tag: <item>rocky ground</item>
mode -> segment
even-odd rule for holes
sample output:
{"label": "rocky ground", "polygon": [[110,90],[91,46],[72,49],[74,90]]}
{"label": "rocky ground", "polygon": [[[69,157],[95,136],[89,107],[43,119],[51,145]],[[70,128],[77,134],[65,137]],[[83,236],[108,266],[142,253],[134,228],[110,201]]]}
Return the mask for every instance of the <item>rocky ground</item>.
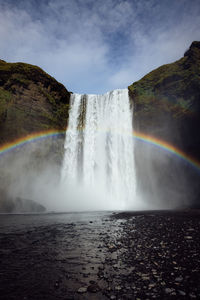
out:
{"label": "rocky ground", "polygon": [[88,213],[32,215],[0,215],[0,298],[4,300],[21,299],[44,299],[53,300],[61,299],[65,300],[76,299],[188,299],[200,299],[200,240],[199,236],[200,224],[200,213],[196,211],[168,212],[160,211],[125,213]]}

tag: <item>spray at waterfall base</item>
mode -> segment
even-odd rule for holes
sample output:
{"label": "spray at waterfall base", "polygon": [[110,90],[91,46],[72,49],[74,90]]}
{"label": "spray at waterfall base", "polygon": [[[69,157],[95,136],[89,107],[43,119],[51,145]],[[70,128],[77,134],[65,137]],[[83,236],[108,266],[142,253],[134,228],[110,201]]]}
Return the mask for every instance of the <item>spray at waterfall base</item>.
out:
{"label": "spray at waterfall base", "polygon": [[[146,137],[148,144],[140,142],[145,137],[140,134],[135,141],[132,137],[132,106],[128,98],[128,90],[119,90],[103,95],[72,95],[71,102],[71,109],[65,143],[65,152],[63,153],[64,136],[56,132],[43,133],[31,136],[30,140],[38,136],[37,143],[31,143],[7,154],[0,160],[1,168],[1,187],[6,187],[10,198],[20,197],[24,199],[32,199],[42,204],[50,211],[99,210],[129,210],[172,208],[191,205],[191,192],[198,194],[198,187],[199,173],[193,168],[192,164],[199,170],[197,163],[173,147],[163,142],[161,144],[177,153],[190,163],[190,165],[150,143],[160,143],[154,139]],[[60,168],[63,176],[60,184]],[[49,135],[48,141],[41,138]],[[64,154],[64,162],[62,158]]]}

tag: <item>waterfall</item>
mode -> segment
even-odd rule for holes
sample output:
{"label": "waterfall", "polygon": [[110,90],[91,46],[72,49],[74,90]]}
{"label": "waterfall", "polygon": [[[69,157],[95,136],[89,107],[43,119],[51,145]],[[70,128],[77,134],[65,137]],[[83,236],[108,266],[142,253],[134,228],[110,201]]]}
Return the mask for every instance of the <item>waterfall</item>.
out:
{"label": "waterfall", "polygon": [[63,162],[61,178],[63,184],[74,189],[81,187],[82,193],[93,194],[93,201],[106,201],[108,208],[117,209],[125,209],[133,205],[136,191],[136,181],[134,161],[134,143],[132,133],[132,109],[130,103],[127,89],[111,91],[103,95],[88,95],[72,94],[71,99],[68,127],[66,132],[64,161]]}

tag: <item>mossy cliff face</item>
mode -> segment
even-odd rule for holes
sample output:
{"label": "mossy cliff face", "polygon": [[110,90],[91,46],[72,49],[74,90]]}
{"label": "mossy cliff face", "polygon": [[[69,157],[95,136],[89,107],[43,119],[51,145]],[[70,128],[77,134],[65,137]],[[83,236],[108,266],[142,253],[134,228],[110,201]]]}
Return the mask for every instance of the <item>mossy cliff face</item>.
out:
{"label": "mossy cliff face", "polygon": [[67,124],[69,105],[70,94],[65,87],[38,67],[23,63],[7,63],[4,61],[0,60],[0,144],[7,142],[26,135],[33,132],[50,129],[64,129]]}
{"label": "mossy cliff face", "polygon": [[130,96],[134,102],[134,119],[135,129],[168,141],[174,144],[193,156],[200,159],[200,137],[198,128],[200,127],[200,42],[193,42],[189,49],[181,59],[173,63],[162,66],[146,75],[140,80],[132,84],[129,88]]}
{"label": "mossy cliff face", "polygon": [[[179,148],[192,157],[200,161],[200,136],[199,132],[200,124],[200,42],[193,42],[189,49],[181,59],[173,63],[162,66],[146,75],[140,80],[129,86],[129,94],[134,103],[134,129],[161,139]],[[199,206],[200,191],[199,184],[200,180],[198,172],[194,170],[191,166],[178,159],[174,156],[170,156],[164,151],[159,150],[158,148],[137,142],[136,145],[136,163],[139,185],[139,189],[146,192],[148,199],[149,195],[164,199],[165,203],[169,202],[169,208],[177,197],[180,197],[183,205],[192,204]]]}
{"label": "mossy cliff face", "polygon": [[[65,87],[38,67],[23,63],[10,63],[0,60],[0,145],[9,142],[11,142],[18,138],[24,137],[30,133],[44,131],[50,129],[56,130],[65,129],[67,125],[70,98],[70,94]],[[55,139],[52,138],[27,145],[0,157],[0,212],[13,212],[18,210],[22,212],[27,210],[34,211],[35,209],[32,203],[40,203],[41,196],[41,187],[51,181],[51,185],[58,181],[60,176],[60,168],[63,157],[63,152],[64,136]],[[19,203],[18,199],[28,199],[23,201]],[[46,188],[48,191],[48,184]]]}

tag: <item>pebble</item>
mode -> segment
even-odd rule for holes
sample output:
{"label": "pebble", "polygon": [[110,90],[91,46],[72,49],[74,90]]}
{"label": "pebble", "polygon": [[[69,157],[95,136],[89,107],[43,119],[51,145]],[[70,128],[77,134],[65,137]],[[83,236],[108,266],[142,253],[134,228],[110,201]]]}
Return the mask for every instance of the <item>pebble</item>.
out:
{"label": "pebble", "polygon": [[186,294],[184,291],[180,290],[178,290],[178,291],[181,296],[185,296]]}
{"label": "pebble", "polygon": [[151,277],[144,276],[142,276],[142,279],[146,281],[151,279],[149,278]]}
{"label": "pebble", "polygon": [[180,277],[176,277],[175,280],[176,282],[180,282],[184,279],[183,278],[181,275]]}
{"label": "pebble", "polygon": [[90,292],[95,293],[99,291],[100,289],[97,283],[92,283],[92,284],[88,286],[87,290]]}
{"label": "pebble", "polygon": [[169,294],[173,292],[174,291],[170,288],[165,288],[165,293]]}
{"label": "pebble", "polygon": [[153,287],[155,287],[156,284],[152,283],[148,285],[150,289]]}
{"label": "pebble", "polygon": [[135,290],[136,287],[137,286],[133,285],[131,286],[132,290]]}
{"label": "pebble", "polygon": [[195,229],[194,228],[191,228],[187,229],[187,231],[195,231]]}
{"label": "pebble", "polygon": [[87,291],[87,287],[81,287],[76,291],[81,294],[83,293],[86,293]]}
{"label": "pebble", "polygon": [[115,290],[118,291],[120,291],[122,289],[121,286],[115,286]]}
{"label": "pebble", "polygon": [[196,298],[196,295],[193,293],[191,293],[189,294],[190,298]]}

